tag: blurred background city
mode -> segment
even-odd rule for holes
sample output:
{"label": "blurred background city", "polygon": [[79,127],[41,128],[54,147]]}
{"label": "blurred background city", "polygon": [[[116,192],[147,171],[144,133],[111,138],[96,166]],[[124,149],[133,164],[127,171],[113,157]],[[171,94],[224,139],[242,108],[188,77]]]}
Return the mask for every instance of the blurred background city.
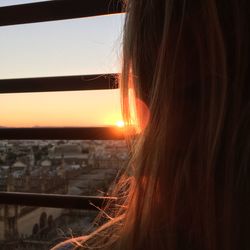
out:
{"label": "blurred background city", "polygon": [[[125,141],[121,140],[94,141],[68,140],[2,140],[0,143],[0,191],[16,192],[79,195],[96,196],[105,196],[109,195],[109,188],[115,180],[119,172],[126,164],[128,160],[128,150]],[[0,249],[46,249],[58,242],[73,236],[88,234],[95,227],[92,223],[98,212],[84,210],[32,207],[13,205],[0,205]]]}

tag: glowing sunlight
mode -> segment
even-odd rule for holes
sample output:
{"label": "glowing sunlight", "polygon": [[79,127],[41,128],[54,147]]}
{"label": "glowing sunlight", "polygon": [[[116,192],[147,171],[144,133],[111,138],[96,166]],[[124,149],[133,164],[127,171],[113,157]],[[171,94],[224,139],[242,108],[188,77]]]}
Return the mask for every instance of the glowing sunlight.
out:
{"label": "glowing sunlight", "polygon": [[125,123],[124,125],[124,121],[120,120],[116,122],[116,126],[121,128],[124,127]]}

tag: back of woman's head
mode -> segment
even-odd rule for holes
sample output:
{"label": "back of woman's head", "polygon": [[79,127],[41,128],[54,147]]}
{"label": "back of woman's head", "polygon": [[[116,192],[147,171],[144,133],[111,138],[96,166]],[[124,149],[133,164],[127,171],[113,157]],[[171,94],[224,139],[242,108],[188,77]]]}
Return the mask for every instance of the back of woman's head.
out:
{"label": "back of woman's head", "polygon": [[130,0],[126,2],[128,14],[126,18],[124,34],[123,69],[121,80],[124,116],[128,123],[131,118],[129,103],[129,93],[131,88],[135,89],[136,96],[148,106],[150,114],[149,122],[134,147],[134,154],[130,167],[135,180],[131,187],[124,225],[121,232],[120,249],[202,249],[206,250],[221,249],[250,249],[250,177],[250,70],[249,66],[250,54],[250,32],[249,28],[250,2],[245,0]]}
{"label": "back of woman's head", "polygon": [[[121,75],[122,104],[125,122],[129,125],[133,122],[134,110],[131,106],[131,88],[137,97],[135,102],[140,121],[148,121],[138,137],[132,139],[132,158],[128,168],[114,192],[118,197],[119,204],[112,205],[111,221],[97,230],[89,236],[82,238],[87,249],[107,249],[112,245],[112,249],[131,250],[139,249],[150,250],[192,250],[250,250],[250,72],[250,32],[249,27],[250,1],[246,0],[126,0],[127,13],[124,30],[123,71]],[[149,120],[145,113],[147,109],[149,113]]]}

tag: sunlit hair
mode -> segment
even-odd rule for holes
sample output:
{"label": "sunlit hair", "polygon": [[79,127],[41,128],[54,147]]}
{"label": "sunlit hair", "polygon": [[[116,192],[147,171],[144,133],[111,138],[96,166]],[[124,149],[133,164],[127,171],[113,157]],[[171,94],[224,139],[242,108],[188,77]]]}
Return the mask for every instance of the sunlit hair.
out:
{"label": "sunlit hair", "polygon": [[245,0],[199,0],[130,0],[126,2],[127,13],[124,30],[123,70],[121,76],[122,106],[125,124],[132,125],[129,91],[132,88],[137,98],[147,105],[150,113],[149,120],[139,136],[130,138],[132,154],[131,161],[114,191],[118,198],[120,209],[113,210],[108,207],[107,213],[111,212],[110,226],[105,225],[104,233],[92,238],[88,245],[102,249],[138,250],[187,249],[197,250],[234,249],[250,249],[250,107],[249,28],[250,2]]}

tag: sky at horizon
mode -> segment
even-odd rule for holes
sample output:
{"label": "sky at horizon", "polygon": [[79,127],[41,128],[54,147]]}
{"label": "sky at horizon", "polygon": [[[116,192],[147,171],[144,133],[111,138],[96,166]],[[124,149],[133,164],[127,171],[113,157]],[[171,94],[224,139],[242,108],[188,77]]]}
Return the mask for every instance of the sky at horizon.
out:
{"label": "sky at horizon", "polygon": [[[98,74],[120,72],[120,51],[122,44],[121,40],[122,36],[122,29],[124,18],[123,14],[113,15],[85,18],[30,24],[7,26],[0,27],[0,42],[1,40],[0,53],[1,58],[0,65],[0,79],[52,76]],[[0,126],[17,127],[50,126],[97,126],[114,125],[117,121],[122,119],[120,109],[119,90],[103,90],[101,91],[82,91],[35,93],[7,94],[1,94],[0,99]],[[40,2],[33,0],[6,0],[4,4],[9,5],[32,2]],[[0,2],[0,7],[5,6]]]}
{"label": "sky at horizon", "polygon": [[[0,109],[0,127],[76,127],[109,126],[115,125],[118,121],[122,120],[120,109],[119,90],[100,90],[96,91],[78,91],[56,92],[9,94],[1,94],[0,102],[0,106],[6,105],[8,108]],[[83,105],[87,103],[87,107]],[[106,108],[110,108],[107,111]]]}

